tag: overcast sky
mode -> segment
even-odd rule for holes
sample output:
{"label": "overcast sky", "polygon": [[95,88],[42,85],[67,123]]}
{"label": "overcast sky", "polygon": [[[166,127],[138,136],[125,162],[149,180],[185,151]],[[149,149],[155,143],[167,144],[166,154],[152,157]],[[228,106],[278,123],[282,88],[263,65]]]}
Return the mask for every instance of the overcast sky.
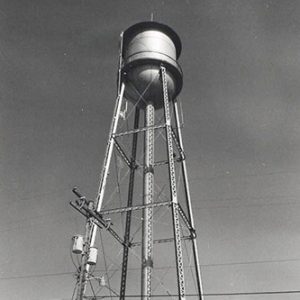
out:
{"label": "overcast sky", "polygon": [[[118,55],[118,41],[120,32],[136,22],[149,20],[152,12],[155,20],[171,26],[182,39],[183,49],[180,61],[184,74],[184,85],[180,97],[183,106],[185,125],[183,133],[194,209],[204,292],[219,293],[299,290],[300,268],[300,57],[300,1],[180,0],[176,1],[32,0],[27,1],[1,0],[0,5],[0,136],[1,140],[0,155],[1,168],[0,177],[0,299],[22,300],[41,300],[70,299],[75,283],[72,273],[74,269],[69,255],[70,241],[73,234],[84,231],[84,219],[67,204],[72,199],[71,188],[76,185],[90,198],[95,197],[114,104]],[[209,297],[209,299],[278,300],[299,299],[299,294]]]}

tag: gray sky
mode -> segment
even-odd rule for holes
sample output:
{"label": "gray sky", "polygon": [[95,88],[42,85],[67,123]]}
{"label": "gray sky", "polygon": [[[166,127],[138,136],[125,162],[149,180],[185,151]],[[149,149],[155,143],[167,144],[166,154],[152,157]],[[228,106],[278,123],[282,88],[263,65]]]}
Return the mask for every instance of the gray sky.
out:
{"label": "gray sky", "polygon": [[[195,216],[204,291],[208,293],[298,290],[300,274],[300,204],[299,200],[300,188],[300,1],[214,1],[93,1],[83,0],[61,1],[30,1],[2,0],[0,7],[0,96],[1,136],[0,213],[0,291],[1,299],[49,300],[70,298],[75,282],[72,273],[74,269],[69,254],[70,240],[73,234],[83,231],[84,219],[67,204],[72,199],[71,188],[76,185],[91,198],[95,197],[114,103],[118,50],[118,40],[120,32],[136,22],[149,20],[152,11],[155,20],[170,25],[181,37],[183,48],[180,63],[184,72],[184,87],[180,95],[185,116],[184,138]],[[260,299],[267,300],[298,299],[299,295],[287,295],[208,297],[213,300]]]}

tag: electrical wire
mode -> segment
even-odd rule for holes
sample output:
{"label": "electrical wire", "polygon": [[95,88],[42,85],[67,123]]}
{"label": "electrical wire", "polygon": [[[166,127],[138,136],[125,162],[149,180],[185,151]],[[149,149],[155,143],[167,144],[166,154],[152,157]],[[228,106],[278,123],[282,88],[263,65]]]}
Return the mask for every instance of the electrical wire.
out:
{"label": "electrical wire", "polygon": [[[273,295],[294,294],[300,294],[300,290],[288,290],[284,291],[268,291],[248,292],[231,292],[225,293],[227,292],[221,293],[203,293],[202,296],[209,297],[213,297],[234,296],[240,296],[261,295]],[[161,294],[159,295],[151,295],[151,298],[159,298],[178,297],[179,295],[180,294],[175,294],[167,295]],[[124,297],[127,298],[140,298],[143,296],[139,295],[128,295]],[[199,294],[185,294],[185,297],[199,297]],[[103,299],[108,298],[108,296],[98,296],[97,299]],[[92,300],[94,298],[86,297],[86,299],[88,299]],[[120,296],[118,296],[113,296],[113,298],[116,298]]]}
{"label": "electrical wire", "polygon": [[239,175],[235,176],[226,174],[226,175],[221,174],[219,175],[208,177],[202,177],[198,176],[189,178],[189,180],[190,182],[195,181],[202,181],[206,180],[209,181],[221,178],[233,179],[234,178],[240,178],[255,177],[270,176],[280,174],[300,174],[300,171],[276,171],[267,173],[249,174]]}
{"label": "electrical wire", "polygon": [[73,290],[72,297],[71,295],[71,300],[73,300],[75,295],[76,290],[78,285],[78,284],[77,282]]}
{"label": "electrical wire", "polygon": [[[300,262],[300,259],[296,258],[294,259],[270,260],[255,261],[237,262],[222,263],[202,264],[199,266],[203,267],[215,267],[224,266],[245,265],[259,264],[270,263],[275,263],[296,262]],[[0,280],[12,280],[25,279],[46,277],[59,276],[71,275],[74,274],[74,271],[70,271],[68,272],[46,273],[40,274],[24,275],[18,276],[0,277]],[[169,268],[173,269],[176,267],[172,266],[164,266],[163,267],[159,267],[155,268],[160,270]],[[121,269],[111,269],[109,265],[108,270],[110,272],[114,272],[119,270]],[[128,268],[128,270],[136,270],[141,268]],[[106,270],[95,270],[95,272],[101,272]],[[122,248],[119,252],[118,257],[122,252]],[[112,263],[112,265],[117,265],[114,263]],[[195,266],[191,266],[192,269]]]}
{"label": "electrical wire", "polygon": [[[298,202],[279,202],[277,203],[269,203],[245,204],[231,205],[217,206],[207,207],[193,206],[193,209],[195,210],[214,209],[227,208],[238,207],[236,208],[242,207],[249,208],[247,207],[264,206],[282,206],[293,205],[297,206],[300,205],[300,203]],[[54,212],[56,213],[52,213],[40,215],[35,217],[25,218],[21,220],[16,221],[15,220],[13,224],[23,224],[24,222],[40,219],[50,216],[56,216],[65,214],[65,212]],[[229,201],[242,200],[245,198],[238,197],[234,197],[232,198],[218,199],[202,200],[206,202],[218,201],[222,202],[223,201]],[[13,231],[20,229],[20,227],[12,227],[14,228],[9,228],[1,230],[0,229],[0,233],[8,232]],[[249,198],[249,197],[244,199],[248,200],[251,199],[257,200],[261,199],[262,200],[268,199],[270,197],[265,197]],[[283,196],[280,196],[276,197],[271,197],[274,199],[275,198],[292,199],[298,199],[298,197],[289,197],[287,198]],[[34,225],[29,225],[27,226],[22,226],[22,229],[31,227]],[[125,179],[127,174],[125,174],[123,178],[122,177],[121,182]],[[117,186],[115,189],[118,190]],[[43,223],[44,221],[46,219],[43,219]],[[107,202],[105,206],[107,206]]]}
{"label": "electrical wire", "polygon": [[230,205],[220,205],[214,206],[208,207],[210,206],[204,207],[202,207],[198,206],[192,208],[195,210],[203,210],[218,209],[222,209],[231,208],[229,209],[236,208],[241,208],[246,209],[254,207],[273,206],[285,206],[290,205],[299,206],[300,204],[300,202],[287,202],[283,203],[266,203],[248,204],[242,203],[244,204]]}
{"label": "electrical wire", "polygon": [[45,277],[60,276],[64,276],[74,274],[74,271],[70,272],[69,270],[69,272],[65,272],[49,273],[38,274],[26,275],[16,276],[0,277],[0,280],[15,280],[22,279],[39,278]]}
{"label": "electrical wire", "polygon": [[[56,187],[53,191],[44,192],[40,193],[38,193],[34,196],[30,197],[23,197],[15,198],[15,200],[13,201],[7,202],[3,204],[5,205],[10,204],[14,204],[14,202],[19,201],[24,201],[35,200],[39,200],[44,197],[42,196],[53,195],[51,196],[59,194],[63,191],[66,191],[66,187],[65,185],[59,188]],[[8,188],[4,190],[6,191],[7,191],[14,190],[9,188]],[[0,190],[1,193],[3,190]],[[0,209],[3,209],[1,206]]]}

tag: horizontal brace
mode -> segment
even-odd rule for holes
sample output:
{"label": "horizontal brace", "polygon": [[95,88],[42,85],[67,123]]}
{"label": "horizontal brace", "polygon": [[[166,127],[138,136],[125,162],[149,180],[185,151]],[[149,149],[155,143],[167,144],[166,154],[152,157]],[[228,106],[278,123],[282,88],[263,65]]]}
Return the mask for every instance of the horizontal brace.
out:
{"label": "horizontal brace", "polygon": [[[154,244],[165,243],[173,242],[174,240],[174,238],[166,238],[164,239],[159,239],[153,240],[153,242]],[[130,246],[133,247],[140,246],[141,244],[141,242],[136,242],[134,243],[130,243]],[[181,240],[190,240],[192,239],[191,236],[183,236],[182,235]]]}
{"label": "horizontal brace", "polygon": [[157,166],[166,165],[169,163],[168,160],[163,160],[165,161],[158,161],[153,164],[153,166]]}
{"label": "horizontal brace", "polygon": [[[163,161],[158,161],[153,164],[153,167],[165,165],[168,165],[169,163],[169,161],[167,160],[161,160]],[[174,162],[180,162],[182,161],[182,157],[175,159]],[[144,165],[138,165],[138,167],[144,167]],[[175,155],[174,158],[176,157]]]}
{"label": "horizontal brace", "polygon": [[114,139],[116,137],[125,136],[123,135],[128,135],[141,132],[151,129],[156,129],[165,128],[165,124],[160,124],[162,125],[157,125],[144,127],[137,129],[124,132],[121,133],[117,133],[113,135]]}
{"label": "horizontal brace", "polygon": [[167,206],[172,204],[172,202],[170,201],[163,201],[165,202],[150,203],[150,204],[134,206],[132,207],[126,207],[113,209],[101,211],[100,214],[102,215],[106,214],[119,213],[123,213],[123,212],[139,210],[144,209],[150,207],[154,207]]}

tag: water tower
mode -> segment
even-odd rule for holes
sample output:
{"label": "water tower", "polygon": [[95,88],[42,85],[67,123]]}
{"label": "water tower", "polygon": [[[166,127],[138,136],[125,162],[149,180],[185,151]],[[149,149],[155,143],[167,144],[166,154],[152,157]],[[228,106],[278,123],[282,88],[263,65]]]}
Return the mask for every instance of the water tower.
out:
{"label": "water tower", "polygon": [[[187,172],[186,159],[181,132],[183,120],[181,107],[178,103],[177,97],[182,88],[182,71],[178,61],[181,51],[181,42],[177,34],[168,26],[155,22],[144,22],[133,25],[121,34],[120,43],[117,97],[113,114],[96,201],[89,201],[74,188],[73,192],[79,197],[70,204],[87,218],[85,237],[78,236],[74,238],[73,254],[80,257],[78,270],[76,300],[95,299],[107,296],[122,299],[138,298],[143,299],[159,298],[182,299],[203,299],[195,230]],[[98,294],[92,284],[99,285]],[[118,275],[114,274],[112,270],[119,270]],[[89,284],[91,296],[87,296]],[[109,181],[115,182],[109,188]],[[115,268],[108,268],[110,262]],[[99,270],[94,266],[100,264]],[[108,238],[102,238],[105,233]],[[112,256],[109,262],[108,254]]]}

